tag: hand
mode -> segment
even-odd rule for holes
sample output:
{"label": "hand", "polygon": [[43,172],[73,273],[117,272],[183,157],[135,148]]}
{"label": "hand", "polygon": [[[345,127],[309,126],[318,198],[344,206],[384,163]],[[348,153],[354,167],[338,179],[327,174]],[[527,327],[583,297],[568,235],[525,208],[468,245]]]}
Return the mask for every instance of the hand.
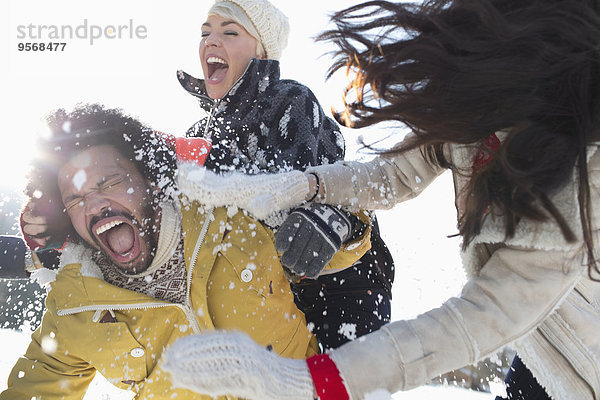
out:
{"label": "hand", "polygon": [[228,395],[256,400],[312,400],[314,391],[312,380],[306,361],[283,358],[256,343],[245,333],[235,332],[216,331],[197,335],[189,336],[179,339],[166,351],[161,368],[171,374],[173,385],[191,390],[200,394],[206,394],[214,397]]}
{"label": "hand", "polygon": [[248,175],[237,172],[222,175],[216,174],[202,167],[188,163],[180,163],[178,167],[178,174],[177,178],[178,186],[182,193],[191,200],[196,200],[208,206],[214,207],[227,206],[235,206],[246,210],[256,218],[262,219],[279,210],[286,210],[303,202],[309,190],[308,178],[301,171],[294,171],[278,174],[270,174]]}
{"label": "hand", "polygon": [[21,229],[27,243],[32,250],[45,247],[50,242],[50,236],[48,233],[48,219],[44,216],[35,215],[32,210],[33,208],[32,201],[30,201],[24,210],[21,216]]}
{"label": "hand", "polygon": [[275,247],[281,254],[281,262],[283,266],[290,270],[285,273],[293,279],[297,276],[311,278],[316,278],[350,235],[352,228],[351,222],[344,212],[333,206],[315,203],[310,203],[294,210],[279,228],[275,234]]}

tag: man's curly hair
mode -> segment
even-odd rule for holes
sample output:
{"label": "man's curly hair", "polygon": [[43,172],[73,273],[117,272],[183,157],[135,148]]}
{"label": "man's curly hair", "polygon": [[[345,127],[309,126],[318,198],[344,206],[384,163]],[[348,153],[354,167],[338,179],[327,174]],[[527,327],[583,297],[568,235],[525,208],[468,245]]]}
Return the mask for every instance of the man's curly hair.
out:
{"label": "man's curly hair", "polygon": [[58,109],[46,117],[46,122],[49,128],[49,134],[39,136],[36,145],[37,154],[31,164],[25,194],[34,206],[34,213],[48,217],[48,233],[54,242],[63,243],[67,236],[72,236],[74,232],[63,204],[58,186],[58,170],[78,152],[99,145],[112,145],[127,159],[134,163],[142,175],[149,181],[152,186],[160,189],[153,198],[154,206],[165,200],[173,199],[176,190],[174,176],[176,169],[176,155],[174,147],[165,135],[153,130],[134,118],[125,114],[119,109],[109,109],[100,104],[82,104],[68,112],[63,109]]}

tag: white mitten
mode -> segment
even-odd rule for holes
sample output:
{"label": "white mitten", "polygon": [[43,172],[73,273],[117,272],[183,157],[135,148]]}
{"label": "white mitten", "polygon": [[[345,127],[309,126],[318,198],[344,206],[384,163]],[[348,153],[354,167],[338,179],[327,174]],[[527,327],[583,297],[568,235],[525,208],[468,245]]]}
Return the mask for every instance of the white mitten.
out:
{"label": "white mitten", "polygon": [[161,368],[171,374],[173,386],[212,396],[230,395],[255,400],[313,400],[313,386],[312,379],[305,360],[300,360],[284,358],[257,344],[246,333],[217,331],[198,335],[189,336],[179,339],[166,351]]}
{"label": "white mitten", "polygon": [[303,172],[297,171],[275,174],[248,175],[237,172],[220,175],[199,166],[189,163],[180,163],[178,167],[177,183],[181,192],[191,200],[196,200],[210,207],[235,206],[246,210],[258,219],[263,219],[274,212],[291,208],[303,203],[309,191],[308,179]]}

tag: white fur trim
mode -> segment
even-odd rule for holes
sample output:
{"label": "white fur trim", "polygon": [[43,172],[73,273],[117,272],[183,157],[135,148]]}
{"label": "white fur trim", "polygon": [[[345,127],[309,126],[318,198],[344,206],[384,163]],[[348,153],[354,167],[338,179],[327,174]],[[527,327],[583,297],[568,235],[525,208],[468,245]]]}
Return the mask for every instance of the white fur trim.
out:
{"label": "white fur trim", "polygon": [[80,273],[83,276],[103,279],[103,275],[100,269],[95,262],[92,261],[92,257],[94,250],[90,247],[80,244],[68,243],[63,250],[60,259],[59,271],[67,265],[72,264],[81,264]]}
{"label": "white fur trim", "polygon": [[51,270],[47,268],[42,268],[38,269],[31,274],[31,279],[37,282],[40,286],[50,292],[51,287],[50,284],[54,282],[58,274],[66,265],[73,264],[80,264],[80,274],[83,276],[92,277],[100,279],[104,278],[99,268],[91,259],[93,251],[92,249],[86,246],[69,242],[65,246],[61,252],[59,268],[56,270]]}
{"label": "white fur trim", "polygon": [[45,268],[41,268],[34,270],[31,274],[30,279],[38,283],[40,286],[50,292],[50,284],[56,280],[56,276],[58,272],[56,270],[52,270]]}
{"label": "white fur trim", "polygon": [[[582,246],[582,228],[579,215],[580,211],[578,200],[578,191],[577,187],[578,177],[577,171],[573,170],[572,179],[550,198],[561,214],[569,224],[577,239],[574,243],[568,243],[563,236],[555,221],[551,218],[543,222],[537,222],[526,220],[521,220],[516,227],[514,237],[506,239],[505,234],[504,223],[501,217],[492,213],[485,220],[480,234],[476,236],[462,255],[463,265],[468,277],[476,276],[483,266],[476,254],[476,244],[496,244],[503,243],[507,245],[541,250],[570,251],[576,252]],[[597,152],[598,146],[588,146],[588,160]],[[460,150],[455,150],[455,154],[462,154]]]}
{"label": "white fur trim", "polygon": [[[579,280],[575,280],[573,284],[556,303],[553,309],[545,320],[539,326],[533,326],[530,332],[523,334],[520,339],[515,340],[510,347],[513,347],[526,366],[530,369],[538,382],[553,399],[570,399],[572,393],[565,391],[560,379],[557,379],[556,372],[550,367],[546,363],[550,358],[542,354],[538,354],[535,350],[536,346],[544,350],[547,345],[535,346],[534,344],[540,341],[537,336],[542,336],[541,330],[550,329],[543,327],[551,323],[562,325],[572,333],[572,340],[576,340],[580,345],[585,347],[577,335],[557,313],[560,306],[573,291]],[[579,274],[584,274],[583,269]],[[553,342],[552,346],[557,345]]]}
{"label": "white fur trim", "polygon": [[[546,320],[534,334],[514,343],[514,347],[526,366],[530,369],[538,382],[554,400],[573,399],[573,393],[583,393],[589,390],[588,384],[595,385],[593,389],[597,391],[600,384],[598,377],[598,368],[600,364],[594,354],[581,340],[577,334],[561,316],[555,312]],[[561,368],[562,373],[558,377],[555,370],[561,366],[547,364],[551,357],[547,354],[538,354],[538,351],[546,351],[548,342],[552,343],[552,348],[564,356],[570,368],[569,369]],[[593,364],[596,370],[579,370]],[[556,340],[559,336],[562,340]],[[562,344],[568,342],[567,346]]]}

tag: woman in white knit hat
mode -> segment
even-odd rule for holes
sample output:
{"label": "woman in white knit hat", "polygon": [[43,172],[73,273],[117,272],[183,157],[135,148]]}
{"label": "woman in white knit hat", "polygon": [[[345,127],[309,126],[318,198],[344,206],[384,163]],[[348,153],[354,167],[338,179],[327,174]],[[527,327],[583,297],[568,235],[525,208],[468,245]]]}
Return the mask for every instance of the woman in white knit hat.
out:
{"label": "woman in white knit hat", "polygon": [[[186,134],[190,137],[203,137],[213,144],[205,164],[209,170],[220,173],[235,170],[251,174],[305,169],[311,166],[333,163],[344,157],[344,141],[337,124],[325,115],[313,93],[305,86],[295,81],[279,79],[279,59],[288,42],[289,26],[287,17],[267,0],[215,0],[202,27],[202,37],[199,50],[204,79],[197,79],[179,70],[178,78],[185,90],[198,99],[205,116],[192,126]],[[267,216],[264,222],[277,229],[276,242],[293,288],[297,305],[305,314],[308,322],[324,348],[335,348],[350,339],[342,327],[355,325],[357,337],[375,330],[390,320],[390,294],[393,275],[393,261],[375,226],[372,236],[372,249],[355,265],[343,271],[330,271],[326,266],[333,255],[346,241],[368,227],[351,214],[336,207],[313,203]]]}

